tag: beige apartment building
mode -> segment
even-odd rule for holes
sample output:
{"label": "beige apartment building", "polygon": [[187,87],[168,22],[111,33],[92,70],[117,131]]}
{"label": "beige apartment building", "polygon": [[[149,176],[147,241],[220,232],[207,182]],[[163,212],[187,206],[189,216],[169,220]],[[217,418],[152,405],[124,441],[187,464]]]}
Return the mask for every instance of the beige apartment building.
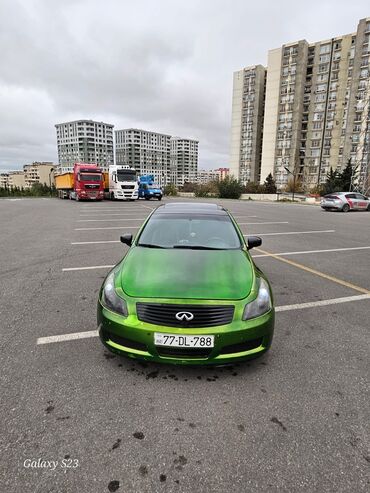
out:
{"label": "beige apartment building", "polygon": [[16,187],[21,188],[25,188],[26,183],[25,180],[25,175],[24,171],[16,170],[18,171],[11,171],[9,172],[8,183],[8,188],[14,188]]}
{"label": "beige apartment building", "polygon": [[0,176],[0,188],[8,188],[9,186],[9,174],[7,173],[1,173]]}
{"label": "beige apartment building", "polygon": [[[370,75],[369,71],[370,51],[370,17],[359,21],[357,32],[313,43],[302,40],[269,51],[268,58],[264,108],[261,166],[259,180],[262,184],[269,173],[273,175],[279,188],[284,188],[293,173],[307,190],[324,182],[330,168],[341,170],[350,161],[353,167],[358,170],[357,188],[364,190],[365,183],[370,170],[369,162],[370,156]],[[242,180],[243,170],[240,164],[233,168],[233,174]],[[233,97],[233,121],[238,116]],[[258,157],[252,164],[252,168],[258,169]],[[255,152],[258,152],[259,143],[256,143]],[[231,151],[231,163],[235,162]],[[233,128],[232,130],[232,150],[233,146]],[[258,124],[254,131],[259,131]]]}
{"label": "beige apartment building", "polygon": [[229,177],[229,168],[217,168],[219,169],[209,170],[199,170],[197,176],[197,182],[200,184],[204,184],[208,183],[212,181],[220,181],[224,180],[228,175]]}
{"label": "beige apartment building", "polygon": [[233,82],[232,116],[231,137],[230,174],[236,177],[244,184],[250,181],[255,182],[259,181],[260,177],[262,142],[262,134],[264,111],[264,100],[266,73],[266,68],[261,65],[247,67],[234,73]]}
{"label": "beige apartment building", "polygon": [[34,162],[28,165],[24,165],[24,170],[25,188],[31,188],[33,184],[38,183],[45,184],[49,186],[54,185],[54,171],[55,167],[52,162]]}

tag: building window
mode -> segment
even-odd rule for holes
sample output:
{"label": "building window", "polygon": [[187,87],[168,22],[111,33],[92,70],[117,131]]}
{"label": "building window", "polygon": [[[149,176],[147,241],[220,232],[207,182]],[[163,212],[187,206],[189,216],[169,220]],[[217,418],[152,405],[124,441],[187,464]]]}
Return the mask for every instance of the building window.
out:
{"label": "building window", "polygon": [[331,49],[331,48],[330,44],[325,44],[327,45],[321,45],[320,48],[320,53],[321,55],[324,54],[330,53]]}

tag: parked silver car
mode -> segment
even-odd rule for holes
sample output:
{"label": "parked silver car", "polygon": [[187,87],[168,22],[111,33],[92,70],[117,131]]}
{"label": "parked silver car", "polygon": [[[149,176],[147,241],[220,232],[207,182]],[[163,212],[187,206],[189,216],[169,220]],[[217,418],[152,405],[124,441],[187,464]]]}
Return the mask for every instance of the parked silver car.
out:
{"label": "parked silver car", "polygon": [[320,206],[325,210],[335,210],[344,212],[348,212],[351,210],[365,210],[370,211],[370,200],[362,194],[355,192],[334,192],[334,193],[326,195],[322,198]]}

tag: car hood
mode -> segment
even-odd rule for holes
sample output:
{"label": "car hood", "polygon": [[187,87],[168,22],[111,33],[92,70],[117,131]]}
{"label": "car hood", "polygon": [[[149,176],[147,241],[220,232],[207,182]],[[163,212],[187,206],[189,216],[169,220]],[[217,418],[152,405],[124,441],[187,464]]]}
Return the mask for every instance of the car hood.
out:
{"label": "car hood", "polygon": [[153,249],[142,247],[132,247],[122,262],[119,282],[123,290],[127,295],[140,298],[174,298],[231,300],[242,299],[248,296],[252,288],[254,277],[253,266],[248,254],[241,250],[196,250],[174,249]]}

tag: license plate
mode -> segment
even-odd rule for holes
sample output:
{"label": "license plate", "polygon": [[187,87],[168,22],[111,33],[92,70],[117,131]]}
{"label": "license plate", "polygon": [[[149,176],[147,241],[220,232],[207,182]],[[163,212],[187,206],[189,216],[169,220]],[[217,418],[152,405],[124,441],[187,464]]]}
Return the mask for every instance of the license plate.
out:
{"label": "license plate", "polygon": [[206,335],[202,336],[194,335],[182,335],[162,333],[154,333],[154,344],[158,346],[184,347],[203,348],[205,347],[212,348],[214,347],[214,335]]}

